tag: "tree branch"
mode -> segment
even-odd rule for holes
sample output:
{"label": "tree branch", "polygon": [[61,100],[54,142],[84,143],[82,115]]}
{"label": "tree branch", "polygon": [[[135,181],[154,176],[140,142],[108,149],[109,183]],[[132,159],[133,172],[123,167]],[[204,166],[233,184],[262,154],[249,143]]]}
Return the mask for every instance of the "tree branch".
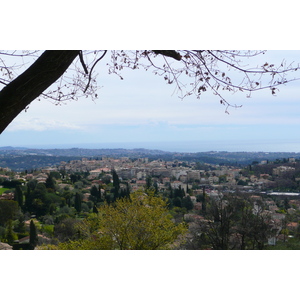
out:
{"label": "tree branch", "polygon": [[93,70],[97,63],[106,55],[107,51],[108,50],[105,50],[102,56],[98,59],[97,59],[91,68],[89,75],[88,83],[87,84],[84,90],[84,94],[86,92],[90,84],[92,73]]}
{"label": "tree branch", "polygon": [[158,55],[159,54],[164,55],[162,56],[167,56],[179,61],[181,60],[181,55],[177,52],[174,50],[152,50],[154,53]]}
{"label": "tree branch", "polygon": [[88,74],[88,71],[83,59],[82,51],[79,51],[79,55],[80,61],[86,74]]}
{"label": "tree branch", "polygon": [[0,92],[0,134],[9,125],[12,120],[36,98],[45,90],[63,75],[73,61],[79,54],[79,50],[47,50],[24,72],[14,80],[4,87]]}

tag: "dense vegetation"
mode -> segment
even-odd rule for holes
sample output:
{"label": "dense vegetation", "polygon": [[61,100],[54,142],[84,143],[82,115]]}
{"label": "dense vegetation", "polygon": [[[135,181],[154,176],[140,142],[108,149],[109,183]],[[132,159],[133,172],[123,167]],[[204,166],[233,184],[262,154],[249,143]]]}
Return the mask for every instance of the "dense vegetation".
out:
{"label": "dense vegetation", "polygon": [[[167,201],[155,194],[155,191],[130,193],[128,187],[123,188],[116,172],[112,170],[112,176],[103,176],[103,184],[88,189],[91,183],[87,178],[88,172],[64,175],[63,182],[64,188],[59,188],[55,181],[63,176],[57,172],[51,172],[43,183],[36,180],[30,180],[25,184],[17,180],[2,180],[2,184],[10,187],[1,189],[7,195],[14,193],[14,200],[0,200],[0,240],[13,245],[15,240],[24,238],[32,232],[38,231],[42,236],[39,240],[39,244],[47,244],[46,249],[168,249],[178,236],[186,231],[186,225],[181,222],[173,223]],[[37,238],[29,243],[36,246]],[[89,194],[88,198],[84,200],[84,194]]]}
{"label": "dense vegetation", "polygon": [[[219,176],[221,190],[213,197],[206,193],[206,185],[200,184],[199,180],[193,180],[183,185],[175,185],[167,181],[163,186],[161,176],[148,176],[143,187],[138,191],[132,193],[130,181],[123,181],[113,168],[110,173],[101,172],[97,177],[90,177],[90,172],[77,172],[53,171],[47,174],[34,170],[16,174],[7,168],[0,170],[0,241],[13,245],[15,249],[32,249],[37,246],[42,249],[220,249],[298,249],[300,244],[300,210],[297,200],[292,200],[286,196],[274,196],[255,192],[235,191],[229,190],[225,175]],[[296,161],[290,162],[286,159],[277,160],[260,165],[255,161],[243,168],[237,175],[237,186],[247,186],[253,176],[257,178],[268,178],[262,188],[268,190],[300,192],[300,164]],[[217,172],[217,166],[203,164],[199,160],[192,168],[202,170],[204,179],[211,173]],[[270,237],[280,238],[276,245],[267,245]],[[278,166],[285,168],[285,172],[273,173]],[[271,213],[270,206],[276,207],[276,211]],[[21,243],[29,236],[26,245]],[[187,163],[181,162],[185,167],[190,168]],[[277,220],[271,217],[274,212]]]}

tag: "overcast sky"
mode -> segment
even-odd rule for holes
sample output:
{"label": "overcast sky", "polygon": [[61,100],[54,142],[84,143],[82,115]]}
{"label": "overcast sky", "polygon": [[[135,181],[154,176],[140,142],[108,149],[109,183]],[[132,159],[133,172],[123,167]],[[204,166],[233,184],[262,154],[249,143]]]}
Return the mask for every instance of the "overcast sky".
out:
{"label": "overcast sky", "polygon": [[[272,96],[269,90],[260,91],[252,94],[251,98],[247,98],[245,93],[225,94],[227,100],[232,104],[243,105],[239,109],[229,108],[229,114],[225,114],[225,107],[219,103],[219,98],[209,93],[204,93],[200,100],[193,95],[181,100],[178,94],[174,92],[175,86],[166,84],[163,78],[154,74],[150,71],[138,70],[127,70],[122,73],[124,80],[120,80],[118,76],[108,74],[104,61],[97,66],[99,74],[97,79],[101,88],[98,92],[98,98],[94,103],[91,99],[82,98],[78,101],[67,102],[59,107],[47,100],[34,101],[26,112],[22,112],[9,126],[1,136],[0,146],[15,146],[72,147],[122,147],[126,148],[139,147],[155,148],[164,150],[195,151],[223,150],[234,151],[300,151],[300,138],[298,134],[300,126],[300,81],[293,82],[281,87],[277,96]],[[300,62],[300,51],[269,51],[262,57],[257,59],[258,64],[267,61],[280,63],[284,59],[289,62]]]}

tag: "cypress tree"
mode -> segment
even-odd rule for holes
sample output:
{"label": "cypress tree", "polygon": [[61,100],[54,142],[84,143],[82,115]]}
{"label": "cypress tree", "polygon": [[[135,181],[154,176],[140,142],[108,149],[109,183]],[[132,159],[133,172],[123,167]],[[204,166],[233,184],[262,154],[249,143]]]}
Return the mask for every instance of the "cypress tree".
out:
{"label": "cypress tree", "polygon": [[81,201],[82,203],[81,195],[77,192],[75,195],[75,205],[74,203],[75,208],[78,213],[81,212]]}
{"label": "cypress tree", "polygon": [[182,202],[182,207],[184,207],[188,210],[189,210],[193,209],[193,205],[194,206],[192,201],[190,197],[191,196],[187,196],[183,198],[181,202]]}
{"label": "cypress tree", "polygon": [[203,214],[206,214],[206,200],[205,185],[203,188],[203,193],[202,206],[202,210]]}
{"label": "cypress tree", "polygon": [[19,205],[22,209],[23,207],[23,193],[21,188],[18,184],[15,189],[14,195],[14,199],[17,203],[18,202]]}
{"label": "cypress tree", "polygon": [[147,176],[146,181],[146,188],[147,190],[151,188],[153,184],[151,176]]}
{"label": "cypress tree", "polygon": [[96,214],[98,213],[98,210],[95,204],[93,207],[93,213],[97,213]]}
{"label": "cypress tree", "polygon": [[102,202],[103,201],[101,191],[101,186],[100,184],[98,189],[99,197],[99,202]]}
{"label": "cypress tree", "polygon": [[33,201],[31,193],[32,195],[32,193],[29,185],[27,183],[27,191],[25,195],[25,210],[29,212],[31,212],[32,208],[32,203]]}
{"label": "cypress tree", "polygon": [[120,189],[120,182],[119,177],[115,170],[113,168],[112,172],[113,180],[113,186],[114,190],[113,188],[114,196],[114,200],[115,202],[118,197],[119,199]]}
{"label": "cypress tree", "polygon": [[30,240],[29,242],[33,250],[35,248],[38,242],[38,237],[36,227],[32,219],[30,222]]}
{"label": "cypress tree", "polygon": [[93,198],[93,200],[95,203],[99,201],[99,192],[98,188],[94,185],[94,187],[93,185],[90,191],[90,193]]}
{"label": "cypress tree", "polygon": [[47,177],[45,184],[47,189],[51,189],[55,191],[55,181],[51,175],[48,175],[48,179]]}

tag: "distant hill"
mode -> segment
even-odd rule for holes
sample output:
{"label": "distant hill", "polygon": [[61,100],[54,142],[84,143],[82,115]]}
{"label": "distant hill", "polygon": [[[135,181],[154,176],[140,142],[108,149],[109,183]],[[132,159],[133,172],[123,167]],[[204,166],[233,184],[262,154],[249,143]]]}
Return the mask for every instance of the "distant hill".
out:
{"label": "distant hill", "polygon": [[264,160],[275,161],[273,160],[293,157],[299,159],[300,153],[290,152],[237,152],[215,151],[193,153],[173,152],[158,150],[151,150],[142,148],[130,149],[125,149],[121,148],[115,149],[87,149],[81,148],[59,149],[32,149],[21,147],[11,147],[0,147],[0,167],[7,167],[15,171],[21,171],[41,168],[51,166],[58,164],[62,161],[78,160],[84,157],[90,158],[113,157],[117,158],[119,157],[140,158],[147,157],[151,160],[160,159],[167,161],[178,160],[214,164],[237,165],[248,165],[255,161],[260,162]]}
{"label": "distant hill", "polygon": [[0,151],[5,150],[11,151],[16,150],[24,150],[29,148],[21,147],[17,147],[7,146],[3,146],[5,147],[0,147]]}

